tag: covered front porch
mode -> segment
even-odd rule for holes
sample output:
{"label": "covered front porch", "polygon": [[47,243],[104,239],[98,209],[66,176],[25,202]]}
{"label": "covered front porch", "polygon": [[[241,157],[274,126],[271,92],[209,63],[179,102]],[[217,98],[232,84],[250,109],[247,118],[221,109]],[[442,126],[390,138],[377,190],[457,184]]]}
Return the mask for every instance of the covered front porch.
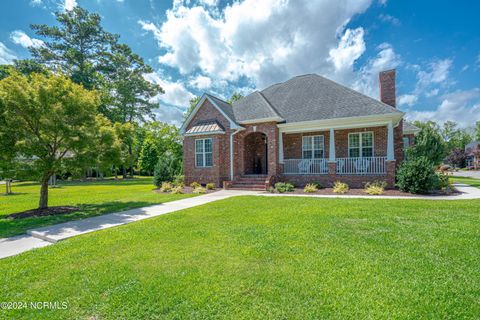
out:
{"label": "covered front porch", "polygon": [[401,135],[401,130],[391,122],[359,127],[333,127],[316,130],[296,128],[280,128],[279,137],[279,152],[280,174],[283,180],[292,182],[296,184],[305,184],[309,182],[323,182],[330,184],[337,180],[361,186],[366,182],[374,180],[385,180],[393,188],[396,162],[399,156],[395,154],[395,135]]}

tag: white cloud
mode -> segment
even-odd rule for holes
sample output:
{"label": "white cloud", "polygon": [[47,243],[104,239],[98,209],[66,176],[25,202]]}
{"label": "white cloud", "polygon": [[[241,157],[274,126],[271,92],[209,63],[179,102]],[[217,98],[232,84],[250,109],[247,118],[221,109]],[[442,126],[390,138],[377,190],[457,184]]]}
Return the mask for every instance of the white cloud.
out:
{"label": "white cloud", "polygon": [[75,0],[65,0],[64,3],[63,7],[65,11],[70,11],[77,6],[77,1]]}
{"label": "white cloud", "polygon": [[45,43],[41,40],[29,37],[24,31],[20,30],[14,30],[10,35],[10,39],[16,44],[20,45],[25,48],[34,47],[39,47],[43,45]]}
{"label": "white cloud", "polygon": [[378,99],[379,95],[378,76],[381,71],[397,68],[401,63],[400,55],[396,54],[392,46],[386,42],[377,47],[378,52],[376,56],[368,61],[360,70],[357,78],[352,86],[355,89],[374,98]]}
{"label": "white cloud", "polygon": [[31,0],[30,3],[30,5],[36,7],[34,6],[38,6],[42,5],[43,1],[42,3],[42,0]]}
{"label": "white cloud", "polygon": [[1,42],[0,43],[0,65],[3,64],[11,64],[15,58],[16,60],[17,58],[13,52],[9,49]]}
{"label": "white cloud", "polygon": [[401,23],[399,19],[395,17],[388,14],[383,14],[383,13],[379,15],[379,19],[384,22],[389,23],[390,23],[395,26],[397,26],[401,25]]}
{"label": "white cloud", "polygon": [[158,96],[158,100],[167,104],[179,107],[186,108],[189,106],[189,100],[195,96],[187,90],[181,82],[174,82],[167,80],[162,79],[162,76],[157,73],[152,73],[144,75],[146,79],[151,82],[160,85],[166,93]]}
{"label": "white cloud", "polygon": [[399,96],[398,101],[398,105],[401,106],[405,105],[409,106],[413,106],[418,100],[418,96],[411,94],[407,94]]}
{"label": "white cloud", "polygon": [[202,4],[209,6],[216,6],[218,4],[219,0],[199,0],[199,3]]}
{"label": "white cloud", "polygon": [[423,70],[419,71],[417,75],[418,79],[418,85],[420,89],[422,89],[429,86],[429,85],[440,84],[444,83],[448,80],[449,72],[453,62],[453,60],[449,59],[445,59],[441,60],[432,61],[429,65],[429,71],[425,71]]}
{"label": "white cloud", "polygon": [[431,111],[418,111],[410,112],[407,116],[409,120],[418,120],[422,121],[433,120],[439,122],[444,122],[449,120],[457,122],[460,126],[465,127],[472,126],[475,122],[480,120],[480,88],[476,88],[469,90],[457,91],[443,96],[442,101],[438,107]]}
{"label": "white cloud", "polygon": [[211,87],[212,85],[212,81],[209,77],[201,76],[203,75],[199,75],[196,77],[191,79],[189,83],[192,86],[199,89],[207,89]]}
{"label": "white cloud", "polygon": [[333,62],[336,71],[340,71],[347,70],[352,71],[353,63],[365,52],[364,31],[362,27],[353,30],[347,29],[344,34],[341,38],[339,42],[337,47],[330,50],[328,60]]}
{"label": "white cloud", "polygon": [[[309,73],[317,73],[337,79],[347,79],[354,75],[343,70],[339,75],[337,67],[347,69],[364,52],[363,29],[345,30],[346,25],[354,16],[363,12],[370,6],[372,0],[347,0],[314,2],[307,0],[290,1],[280,0],[246,0],[227,5],[220,13],[217,8],[211,9],[199,5],[187,6],[184,1],[175,1],[172,9],[168,10],[166,22],[158,26],[148,21],[138,21],[143,29],[152,33],[164,53],[158,57],[161,63],[178,69],[182,75],[191,75],[199,72],[215,81],[220,80],[234,81],[244,79],[258,87],[263,87],[275,82],[283,81],[294,75]],[[335,53],[342,55],[331,57]]]}
{"label": "white cloud", "polygon": [[378,0],[378,3],[383,6],[386,6],[387,2],[387,0]]}
{"label": "white cloud", "polygon": [[437,95],[438,95],[439,91],[439,89],[437,88],[435,88],[429,91],[425,92],[425,96],[428,98],[433,97]]}

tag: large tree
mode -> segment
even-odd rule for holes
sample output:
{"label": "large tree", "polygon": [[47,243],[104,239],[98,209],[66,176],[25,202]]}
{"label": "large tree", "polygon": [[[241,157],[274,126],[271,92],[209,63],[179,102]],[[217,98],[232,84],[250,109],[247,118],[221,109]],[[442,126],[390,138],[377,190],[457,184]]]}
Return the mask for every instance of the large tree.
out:
{"label": "large tree", "polygon": [[44,65],[53,70],[60,70],[71,77],[73,81],[84,86],[85,88],[90,89],[99,87],[102,80],[100,76],[102,73],[104,65],[102,60],[111,47],[117,42],[118,36],[105,31],[101,25],[101,19],[99,15],[95,13],[91,13],[81,7],[77,6],[72,10],[54,13],[59,24],[58,26],[50,26],[43,24],[35,24],[30,27],[37,33],[36,34],[46,39],[44,45],[30,48],[35,61]]}
{"label": "large tree", "polygon": [[74,161],[76,157],[82,155],[95,142],[94,135],[96,124],[96,111],[98,103],[98,96],[95,92],[86,90],[81,86],[74,83],[66,76],[55,74],[33,74],[28,76],[15,73],[0,81],[0,120],[4,125],[0,127],[0,137],[9,134],[13,134],[15,141],[6,146],[8,154],[14,154],[17,160],[29,162],[41,183],[39,208],[46,208],[48,204],[48,181],[51,176],[63,168],[68,161]]}
{"label": "large tree", "polygon": [[149,118],[153,119],[154,115],[153,110],[160,105],[152,99],[157,95],[163,93],[163,89],[158,85],[150,82],[145,79],[143,75],[154,72],[152,68],[145,64],[144,60],[138,55],[133,52],[129,46],[122,44],[117,44],[112,47],[112,52],[107,54],[103,63],[105,75],[107,81],[106,88],[111,98],[110,102],[103,111],[111,120],[123,123],[130,122],[143,122]]}
{"label": "large tree", "polygon": [[449,154],[455,149],[460,149],[464,150],[466,145],[472,141],[473,137],[469,130],[470,129],[460,128],[456,122],[452,121],[446,121],[443,125],[442,134],[446,144],[446,153]]}

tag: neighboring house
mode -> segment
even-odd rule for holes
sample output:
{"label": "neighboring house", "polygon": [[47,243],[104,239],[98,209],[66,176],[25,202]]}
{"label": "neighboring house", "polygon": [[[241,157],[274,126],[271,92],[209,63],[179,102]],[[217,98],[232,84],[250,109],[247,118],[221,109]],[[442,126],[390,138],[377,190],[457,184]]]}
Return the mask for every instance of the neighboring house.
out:
{"label": "neighboring house", "polygon": [[475,141],[470,143],[465,146],[466,164],[467,168],[471,168],[476,169],[474,170],[480,169],[480,143],[479,141]]}
{"label": "neighboring house", "polygon": [[390,187],[394,186],[396,168],[403,158],[404,138],[408,139],[409,146],[419,128],[403,123],[404,113],[396,109],[395,69],[380,73],[380,101],[371,98],[316,74],[297,76],[283,83],[275,84],[261,91],[256,91],[232,104],[205,93],[182,125],[185,180],[187,184],[196,181],[203,184],[210,182],[229,188],[245,187],[263,189],[278,181],[288,181],[300,186],[310,182],[318,182],[327,187],[337,180],[345,182],[354,187],[362,187],[366,181],[385,180]]}

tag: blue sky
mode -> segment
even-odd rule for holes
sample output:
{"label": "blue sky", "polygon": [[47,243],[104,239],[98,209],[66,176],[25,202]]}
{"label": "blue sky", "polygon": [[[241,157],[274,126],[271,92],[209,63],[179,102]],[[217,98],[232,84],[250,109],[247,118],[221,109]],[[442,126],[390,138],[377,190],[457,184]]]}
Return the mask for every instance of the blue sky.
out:
{"label": "blue sky", "polygon": [[328,0],[248,0],[238,1],[208,0],[11,0],[0,3],[0,63],[9,63],[16,58],[28,58],[28,47],[43,43],[29,28],[30,23],[55,24],[53,12],[68,10],[77,4],[102,15],[104,29],[121,35],[120,41],[129,45],[157,70],[147,78],[162,85],[167,92],[159,98],[158,119],[178,124],[190,98],[205,91],[228,98],[235,90],[245,94],[299,74],[318,73],[373,97],[378,98],[378,71],[397,68],[397,93],[399,108],[407,113],[408,119],[447,121],[454,120],[467,128],[480,118],[480,20],[477,16],[480,9],[480,3],[472,1]]}

